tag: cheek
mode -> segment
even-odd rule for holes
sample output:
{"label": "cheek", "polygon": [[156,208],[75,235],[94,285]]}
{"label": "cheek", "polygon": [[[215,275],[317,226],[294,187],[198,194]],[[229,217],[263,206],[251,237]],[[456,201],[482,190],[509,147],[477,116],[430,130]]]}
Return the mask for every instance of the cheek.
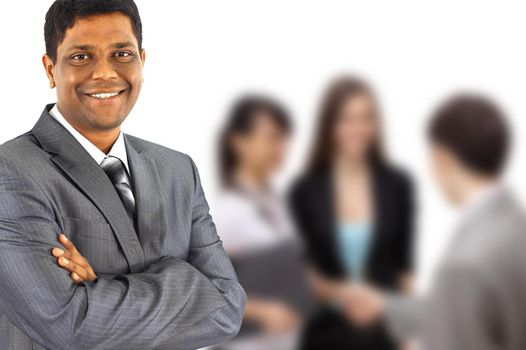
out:
{"label": "cheek", "polygon": [[63,69],[57,73],[60,73],[55,77],[57,91],[59,92],[59,96],[67,96],[69,100],[78,100],[78,96],[77,91],[78,87],[85,79],[86,73],[81,70],[83,69],[77,69],[73,70],[69,69]]}
{"label": "cheek", "polygon": [[437,182],[441,185],[444,183],[445,178],[444,174],[446,169],[445,168],[443,163],[440,158],[441,157],[433,156],[431,158],[431,162],[430,166],[432,175]]}
{"label": "cheek", "polygon": [[272,164],[280,163],[283,160],[285,152],[285,148],[281,145],[278,144],[271,147],[270,150],[269,159]]}
{"label": "cheek", "polygon": [[140,91],[142,84],[143,80],[142,69],[140,65],[140,63],[137,63],[132,66],[127,66],[120,70],[120,74],[122,78],[128,82],[131,86],[133,90]]}
{"label": "cheek", "polygon": [[342,131],[340,138],[340,142],[343,147],[350,150],[355,150],[360,151],[368,147],[371,142],[372,136],[373,135],[370,129],[359,126],[351,126],[353,127],[348,127]]}

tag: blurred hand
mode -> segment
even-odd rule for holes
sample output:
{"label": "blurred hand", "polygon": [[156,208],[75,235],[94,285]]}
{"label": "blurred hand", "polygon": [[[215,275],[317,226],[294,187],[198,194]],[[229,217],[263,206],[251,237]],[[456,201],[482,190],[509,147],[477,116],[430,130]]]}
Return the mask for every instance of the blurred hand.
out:
{"label": "blurred hand", "polygon": [[57,237],[63,248],[53,248],[51,253],[57,260],[59,266],[64,269],[70,272],[70,276],[74,283],[79,284],[84,281],[92,281],[96,280],[97,276],[91,266],[87,259],[84,258],[69,239],[62,233]]}
{"label": "blurred hand", "polygon": [[276,301],[260,301],[258,307],[257,321],[263,328],[266,333],[275,334],[285,333],[298,327],[300,323],[300,317],[294,310],[283,303]]}
{"label": "blurred hand", "polygon": [[345,289],[342,298],[344,302],[344,307],[346,315],[350,321],[354,323],[355,325],[365,327],[370,326],[379,321],[379,319],[383,316],[384,308],[384,296],[381,292],[370,286],[362,284],[352,284]]}

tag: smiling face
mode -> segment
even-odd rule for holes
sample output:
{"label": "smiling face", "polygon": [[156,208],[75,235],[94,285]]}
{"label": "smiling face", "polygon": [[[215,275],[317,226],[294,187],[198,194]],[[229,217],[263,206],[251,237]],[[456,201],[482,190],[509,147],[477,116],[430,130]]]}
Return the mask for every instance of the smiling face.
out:
{"label": "smiling face", "polygon": [[64,39],[57,48],[57,58],[55,63],[45,54],[43,61],[52,88],[57,87],[57,107],[68,122],[81,132],[91,133],[118,129],[135,105],[140,92],[143,80],[142,70],[145,57],[145,50],[140,50],[129,17],[119,12],[77,19],[72,27],[66,31]]}

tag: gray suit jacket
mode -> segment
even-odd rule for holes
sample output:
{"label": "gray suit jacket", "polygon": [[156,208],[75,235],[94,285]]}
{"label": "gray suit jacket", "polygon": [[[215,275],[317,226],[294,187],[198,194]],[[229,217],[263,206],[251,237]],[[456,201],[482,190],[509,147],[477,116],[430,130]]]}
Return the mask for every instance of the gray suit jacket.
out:
{"label": "gray suit jacket", "polygon": [[[216,343],[234,336],[240,327],[246,298],[216,231],[194,162],[185,154],[125,134],[125,138],[137,206],[137,233],[111,182],[102,169],[66,129],[47,113],[53,105],[48,105],[32,130],[0,146],[0,349],[193,349]],[[50,251],[58,245],[57,235],[64,231],[91,264],[99,277],[97,281],[79,286],[73,284],[67,272],[58,266]]]}
{"label": "gray suit jacket", "polygon": [[424,349],[437,350],[526,350],[526,218],[519,204],[508,190],[502,189],[470,214],[455,236],[434,281],[429,295],[419,301],[400,297],[390,297],[387,304],[387,322],[395,336],[402,338],[415,335],[421,339]]}

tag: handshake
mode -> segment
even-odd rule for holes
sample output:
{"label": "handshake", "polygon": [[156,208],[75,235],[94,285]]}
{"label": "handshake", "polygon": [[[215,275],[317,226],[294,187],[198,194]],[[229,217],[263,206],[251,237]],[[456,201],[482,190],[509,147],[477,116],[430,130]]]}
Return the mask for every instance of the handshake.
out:
{"label": "handshake", "polygon": [[358,283],[342,285],[336,298],[348,320],[357,326],[363,327],[367,327],[372,325],[378,321],[383,317],[385,304],[385,297],[382,292],[369,285]]}

